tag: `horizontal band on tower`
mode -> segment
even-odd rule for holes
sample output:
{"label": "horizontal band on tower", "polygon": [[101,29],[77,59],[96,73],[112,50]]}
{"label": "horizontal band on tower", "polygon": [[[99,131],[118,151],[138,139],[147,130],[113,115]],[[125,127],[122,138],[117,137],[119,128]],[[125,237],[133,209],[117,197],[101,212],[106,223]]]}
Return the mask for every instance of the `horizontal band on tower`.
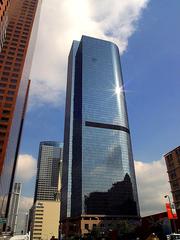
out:
{"label": "horizontal band on tower", "polygon": [[100,128],[109,129],[123,131],[129,133],[130,133],[129,129],[123,126],[109,124],[103,123],[99,123],[95,122],[85,121],[85,126]]}

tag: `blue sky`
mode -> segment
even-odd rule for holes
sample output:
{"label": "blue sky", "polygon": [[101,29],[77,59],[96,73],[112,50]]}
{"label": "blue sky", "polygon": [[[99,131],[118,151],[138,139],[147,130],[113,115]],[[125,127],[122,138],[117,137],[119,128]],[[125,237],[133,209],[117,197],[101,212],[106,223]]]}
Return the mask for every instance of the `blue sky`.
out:
{"label": "blue sky", "polygon": [[[162,155],[180,144],[179,138],[180,134],[180,69],[179,65],[180,53],[180,30],[178,25],[180,21],[180,0],[175,0],[171,1],[167,0],[127,0],[130,11],[126,12],[126,7],[123,9],[124,0],[119,1],[113,0],[115,7],[109,10],[100,8],[102,11],[96,11],[102,6],[93,4],[93,0],[88,0],[91,7],[91,19],[93,19],[93,23],[99,23],[93,29],[90,21],[86,23],[90,30],[84,33],[96,37],[106,38],[105,33],[110,31],[113,36],[108,36],[110,40],[114,40],[120,47],[122,68],[125,87],[133,149],[134,155],[134,159],[140,163],[137,167],[138,181],[142,181],[143,177],[142,165],[147,169],[147,176],[153,177],[155,185],[164,181],[163,191],[170,191],[167,187],[167,176],[165,176],[165,167],[162,159]],[[70,29],[69,21],[65,27],[59,25],[59,28],[53,28],[52,36],[55,36],[57,31],[61,32],[62,27],[65,40],[67,36],[66,31],[68,32],[68,42],[63,44],[55,49],[57,45],[48,45],[44,39],[48,33],[48,29],[43,22],[45,14],[50,14],[45,11],[49,4],[45,3],[43,8],[35,57],[32,73],[32,84],[29,107],[26,116],[20,152],[21,155],[25,154],[30,155],[37,159],[38,155],[39,142],[46,140],[54,140],[63,141],[64,115],[65,91],[67,56],[73,38],[79,40],[85,26],[78,27],[79,22],[72,26],[75,31],[79,31],[77,36],[69,33],[68,28]],[[33,196],[34,190],[34,175],[29,180],[24,182],[23,191],[23,195],[29,197]],[[151,205],[149,211],[154,210],[160,211],[163,200],[158,196],[160,200],[151,199]],[[147,202],[148,207],[147,198],[152,195],[150,190],[149,194],[142,191],[147,187],[140,182],[141,189],[139,191],[142,199],[140,203]],[[123,22],[122,26],[127,25],[126,31],[121,32],[121,30],[112,28]],[[54,65],[48,70],[52,73],[50,75],[46,67],[51,61]],[[51,55],[43,59],[43,54],[47,53],[49,47]],[[158,168],[162,172],[161,176],[154,176]],[[117,11],[117,19],[113,18],[113,11]],[[104,17],[103,21],[97,20],[98,16]],[[51,14],[48,19],[53,22],[53,17]],[[67,0],[68,5],[72,3],[72,0]],[[135,18],[130,22],[129,17]],[[109,0],[105,0],[105,7]],[[58,4],[60,12],[61,3]],[[52,57],[54,52],[57,57]],[[68,51],[62,51],[63,47]],[[51,75],[56,76],[54,80]],[[144,204],[143,210],[147,207]],[[38,63],[42,62],[38,68]],[[148,180],[146,184],[151,184]],[[39,88],[41,93],[38,95]],[[119,5],[119,11],[116,9]],[[50,39],[52,43],[54,38]],[[119,17],[121,14],[124,18]],[[42,81],[47,77],[46,81]],[[131,11],[130,17],[128,15]]]}
{"label": "blue sky", "polygon": [[180,8],[180,1],[155,1],[155,0],[150,2],[142,17],[138,23],[138,29],[129,40],[127,52],[122,57],[122,65],[126,87],[130,91],[127,95],[127,99],[130,123],[133,141],[134,153],[134,158],[143,161],[149,161],[158,160],[165,153],[180,144],[179,138],[180,134],[180,114],[179,110],[180,106],[180,68],[179,64],[180,54],[180,49],[179,45],[180,39],[180,31],[178,28],[178,23],[180,19],[178,12]]}

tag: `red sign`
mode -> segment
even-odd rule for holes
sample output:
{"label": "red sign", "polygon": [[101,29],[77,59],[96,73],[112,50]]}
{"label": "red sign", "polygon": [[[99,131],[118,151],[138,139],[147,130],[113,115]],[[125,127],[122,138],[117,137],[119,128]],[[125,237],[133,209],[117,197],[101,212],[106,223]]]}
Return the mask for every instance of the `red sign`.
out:
{"label": "red sign", "polygon": [[168,219],[177,219],[177,215],[176,210],[174,204],[166,203],[166,208],[168,216]]}

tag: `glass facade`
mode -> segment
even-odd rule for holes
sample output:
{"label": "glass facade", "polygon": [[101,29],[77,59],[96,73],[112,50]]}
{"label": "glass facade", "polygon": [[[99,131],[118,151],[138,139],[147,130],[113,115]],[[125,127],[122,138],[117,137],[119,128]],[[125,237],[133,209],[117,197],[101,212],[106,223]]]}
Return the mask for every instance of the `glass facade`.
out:
{"label": "glass facade", "polygon": [[[73,122],[72,129],[73,133],[70,139],[72,142],[72,156],[71,217],[75,217],[84,214],[96,214],[128,216],[139,216],[139,211],[138,200],[133,160],[127,114],[121,69],[119,52],[117,46],[110,42],[89,37],[83,36],[79,44],[76,55],[74,59],[75,66],[74,81],[74,87],[71,93],[75,100],[71,102],[73,111]],[[63,161],[68,161],[65,155]]]}
{"label": "glass facade", "polygon": [[[73,125],[73,113],[74,99],[74,95],[75,63],[75,57],[78,47],[79,43],[76,41],[74,41],[69,55],[68,62],[68,76],[66,96],[66,105],[65,120],[64,141],[63,164],[62,186],[61,193],[61,217],[63,218],[72,216],[71,215],[71,186],[72,180],[71,176],[72,170],[72,147]],[[66,161],[64,161],[65,157]]]}
{"label": "glass facade", "polygon": [[58,200],[59,196],[60,187],[61,181],[62,156],[63,154],[63,144],[58,142],[50,141],[46,141],[40,143],[38,160],[36,184],[34,200],[35,203],[38,200]]}

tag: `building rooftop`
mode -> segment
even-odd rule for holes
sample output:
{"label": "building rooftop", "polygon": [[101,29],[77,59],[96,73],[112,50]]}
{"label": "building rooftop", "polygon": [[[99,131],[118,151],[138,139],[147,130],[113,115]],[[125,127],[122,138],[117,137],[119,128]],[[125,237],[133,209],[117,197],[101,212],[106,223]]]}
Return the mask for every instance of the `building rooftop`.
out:
{"label": "building rooftop", "polygon": [[175,150],[180,148],[180,146],[177,147],[165,154],[164,153],[164,157],[165,157],[175,151]]}

